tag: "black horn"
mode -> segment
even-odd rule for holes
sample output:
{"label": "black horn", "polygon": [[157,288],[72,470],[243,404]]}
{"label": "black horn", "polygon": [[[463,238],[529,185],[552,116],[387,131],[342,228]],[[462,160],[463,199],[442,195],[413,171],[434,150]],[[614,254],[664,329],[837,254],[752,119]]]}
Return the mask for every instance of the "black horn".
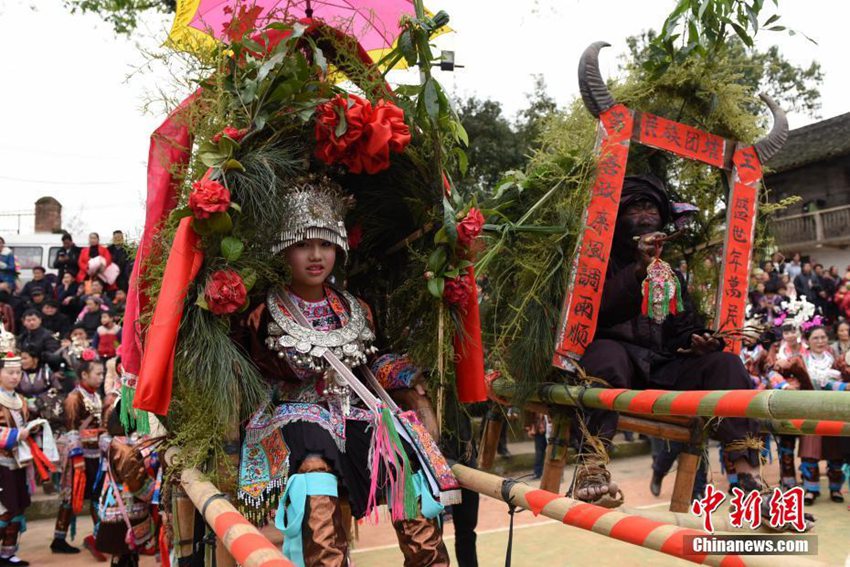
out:
{"label": "black horn", "polygon": [[755,143],[754,148],[758,156],[761,163],[764,164],[782,148],[787,140],[789,132],[787,118],[785,112],[767,95],[762,93],[759,96],[768,106],[773,116],[773,126],[771,130],[765,138]]}
{"label": "black horn", "polygon": [[613,106],[615,102],[599,70],[598,56],[601,49],[611,45],[603,41],[599,41],[590,45],[583,53],[580,60],[578,71],[579,84],[580,92],[586,107],[597,119],[601,113]]}

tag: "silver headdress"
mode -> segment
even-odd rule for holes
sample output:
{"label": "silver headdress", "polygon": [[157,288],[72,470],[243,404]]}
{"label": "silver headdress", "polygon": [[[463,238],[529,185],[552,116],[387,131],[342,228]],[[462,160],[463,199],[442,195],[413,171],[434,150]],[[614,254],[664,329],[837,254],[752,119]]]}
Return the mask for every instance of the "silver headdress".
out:
{"label": "silver headdress", "polygon": [[272,253],[277,253],[294,244],[305,239],[318,238],[334,243],[347,253],[349,249],[347,232],[344,223],[345,215],[350,206],[350,199],[345,196],[339,186],[326,177],[307,177],[298,180],[294,188],[285,195],[286,212],[279,241],[272,248]]}

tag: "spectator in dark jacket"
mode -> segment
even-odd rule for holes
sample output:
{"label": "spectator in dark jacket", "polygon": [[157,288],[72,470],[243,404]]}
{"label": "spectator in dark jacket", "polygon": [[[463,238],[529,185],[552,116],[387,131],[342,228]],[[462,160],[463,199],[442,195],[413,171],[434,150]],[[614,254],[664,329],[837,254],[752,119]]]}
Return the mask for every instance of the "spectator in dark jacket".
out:
{"label": "spectator in dark jacket", "polygon": [[42,326],[46,328],[54,334],[58,333],[61,337],[65,337],[69,332],[71,328],[71,322],[68,317],[59,311],[58,303],[54,300],[47,300],[42,307]]}
{"label": "spectator in dark jacket", "polygon": [[66,233],[62,237],[62,247],[59,251],[53,265],[54,268],[58,270],[58,276],[60,281],[65,273],[70,273],[72,277],[76,277],[79,268],[78,264],[80,252],[80,248],[74,244],[73,240],[70,234]]}
{"label": "spectator in dark jacket", "polygon": [[62,275],[62,280],[56,288],[53,296],[59,305],[62,312],[72,320],[75,320],[81,308],[81,304],[78,295],[79,284],[74,279],[73,275],[67,273]]}
{"label": "spectator in dark jacket", "polygon": [[32,299],[33,290],[40,289],[45,296],[52,296],[52,286],[49,281],[45,278],[46,271],[43,266],[32,267],[33,279],[25,284],[22,289],[20,295],[24,298],[30,300]]}
{"label": "spectator in dark jacket", "polygon": [[0,281],[0,302],[7,305],[12,308],[14,315],[15,323],[19,322],[25,310],[26,302],[19,296],[13,294],[14,289],[8,282]]}
{"label": "spectator in dark jacket", "polygon": [[48,298],[43,289],[39,287],[34,287],[31,291],[30,299],[25,306],[25,311],[31,309],[40,312],[48,299]]}
{"label": "spectator in dark jacket", "polygon": [[804,262],[802,265],[801,273],[794,278],[794,284],[798,298],[805,296],[810,303],[817,303],[818,293],[821,286],[817,276],[813,271],[811,262]]}
{"label": "spectator in dark jacket", "polygon": [[129,258],[125,244],[123,231],[117,230],[113,232],[112,242],[107,248],[112,258],[112,261],[120,268],[120,273],[116,282],[117,287],[125,291],[128,290],[129,278],[132,265]]}
{"label": "spectator in dark jacket", "polygon": [[126,308],[126,302],[127,296],[124,290],[118,289],[115,293],[111,309],[115,314],[118,319],[123,319]]}
{"label": "spectator in dark jacket", "polygon": [[25,311],[23,318],[24,331],[17,337],[17,346],[22,350],[39,353],[39,359],[49,362],[55,358],[53,355],[59,350],[60,344],[58,340],[54,338],[49,330],[42,326],[42,313],[33,309]]}

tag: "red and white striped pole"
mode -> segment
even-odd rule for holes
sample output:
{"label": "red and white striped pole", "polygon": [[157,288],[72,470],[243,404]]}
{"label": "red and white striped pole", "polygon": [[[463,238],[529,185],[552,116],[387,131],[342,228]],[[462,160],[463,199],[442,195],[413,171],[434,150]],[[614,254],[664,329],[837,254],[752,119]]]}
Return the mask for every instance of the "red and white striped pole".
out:
{"label": "red and white striped pole", "polygon": [[244,567],[295,567],[293,563],[286,559],[279,548],[272,543],[264,536],[227,501],[223,494],[198,471],[192,468],[182,470],[181,479],[181,486],[196,508],[201,511],[205,520],[238,564]]}
{"label": "red and white striped pole", "polygon": [[541,514],[570,526],[576,527],[629,543],[668,554],[687,561],[724,567],[741,566],[754,566],[777,567],[785,565],[803,566],[824,565],[798,556],[784,557],[774,556],[749,556],[745,558],[735,555],[685,554],[684,535],[705,536],[707,532],[677,526],[579,501],[516,482],[504,491],[508,493],[503,495],[504,478],[457,464],[451,469],[462,487],[531,510],[534,515]]}

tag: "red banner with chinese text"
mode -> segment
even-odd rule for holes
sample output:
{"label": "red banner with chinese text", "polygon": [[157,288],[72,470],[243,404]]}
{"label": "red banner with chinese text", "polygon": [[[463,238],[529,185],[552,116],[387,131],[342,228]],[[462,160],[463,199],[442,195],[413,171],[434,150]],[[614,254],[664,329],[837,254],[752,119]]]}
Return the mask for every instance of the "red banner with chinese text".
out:
{"label": "red banner with chinese text", "polygon": [[566,370],[572,370],[571,360],[579,360],[595,334],[597,319],[618,210],[633,129],[634,113],[622,105],[616,105],[600,114],[597,170],[590,202],[585,212],[584,228],[579,238],[572,264],[571,280],[562,309],[556,336],[556,344],[553,365]]}
{"label": "red banner with chinese text", "polygon": [[[744,327],[746,305],[748,300],[749,269],[752,256],[758,196],[758,186],[762,176],[761,166],[753,147],[749,146],[736,149],[733,158],[733,167],[730,186],[732,187],[727,206],[724,256],[715,326],[719,331],[736,331]],[[741,347],[740,340],[726,339],[726,351],[737,354]]]}
{"label": "red banner with chinese text", "polygon": [[648,146],[668,151],[682,157],[702,162],[720,168],[724,168],[727,143],[725,138],[699,130],[690,126],[648,113],[640,113],[640,126],[637,132],[637,141]]}

